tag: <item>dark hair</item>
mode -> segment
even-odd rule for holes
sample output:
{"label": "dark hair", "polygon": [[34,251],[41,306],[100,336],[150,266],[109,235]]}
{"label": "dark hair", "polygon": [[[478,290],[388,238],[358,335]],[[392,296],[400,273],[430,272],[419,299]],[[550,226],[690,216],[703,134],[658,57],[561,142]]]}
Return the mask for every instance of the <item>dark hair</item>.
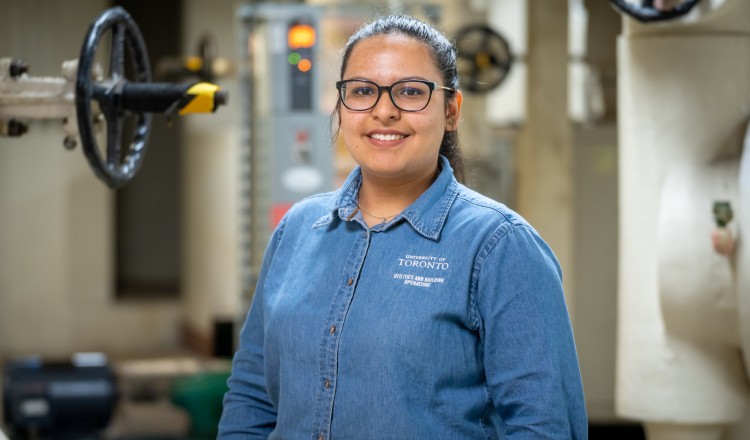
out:
{"label": "dark hair", "polygon": [[[454,45],[442,33],[432,26],[411,16],[401,15],[393,15],[380,18],[362,27],[351,36],[344,48],[339,79],[342,79],[352,52],[357,43],[365,39],[379,35],[398,34],[414,38],[427,46],[432,54],[435,65],[442,74],[445,86],[458,90],[459,82],[457,67],[457,51]],[[457,130],[444,132],[439,152],[448,159],[457,180],[463,182],[465,177],[464,160],[458,141]],[[334,111],[334,115],[339,115],[341,104],[340,98]],[[447,92],[451,98],[455,96],[455,92]]]}

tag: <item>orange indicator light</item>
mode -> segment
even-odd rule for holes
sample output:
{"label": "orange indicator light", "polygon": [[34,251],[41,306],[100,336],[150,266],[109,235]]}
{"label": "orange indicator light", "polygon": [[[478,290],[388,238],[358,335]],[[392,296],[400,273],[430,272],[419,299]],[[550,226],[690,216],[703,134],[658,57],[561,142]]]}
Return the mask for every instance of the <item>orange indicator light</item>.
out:
{"label": "orange indicator light", "polygon": [[312,65],[311,61],[307,59],[304,59],[300,60],[297,66],[300,71],[305,72],[309,71],[311,69]]}
{"label": "orange indicator light", "polygon": [[289,28],[288,35],[288,45],[290,49],[309,48],[315,44],[316,35],[315,34],[315,30],[311,25],[303,24],[294,24]]}

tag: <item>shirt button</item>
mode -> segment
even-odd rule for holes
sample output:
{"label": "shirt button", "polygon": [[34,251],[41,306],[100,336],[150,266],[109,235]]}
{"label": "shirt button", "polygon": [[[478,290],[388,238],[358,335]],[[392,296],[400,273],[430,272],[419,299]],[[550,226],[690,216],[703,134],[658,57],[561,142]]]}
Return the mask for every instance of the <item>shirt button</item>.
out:
{"label": "shirt button", "polygon": [[336,331],[336,326],[334,325],[333,324],[330,328],[330,334],[333,335]]}
{"label": "shirt button", "polygon": [[330,388],[331,384],[331,383],[330,379],[326,379],[324,385],[326,389]]}
{"label": "shirt button", "polygon": [[351,278],[347,280],[347,285],[350,286],[353,284],[353,278],[352,280]]}

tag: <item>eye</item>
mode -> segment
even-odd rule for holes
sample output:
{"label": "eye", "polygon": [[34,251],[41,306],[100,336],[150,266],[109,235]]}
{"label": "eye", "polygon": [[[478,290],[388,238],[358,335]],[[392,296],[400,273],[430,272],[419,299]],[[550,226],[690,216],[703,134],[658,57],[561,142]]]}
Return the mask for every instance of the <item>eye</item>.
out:
{"label": "eye", "polygon": [[398,84],[395,89],[393,94],[401,98],[418,98],[423,97],[429,93],[429,90],[425,84],[417,82],[406,82]]}
{"label": "eye", "polygon": [[375,88],[370,85],[357,85],[352,87],[351,94],[357,96],[366,97],[371,96],[376,94]]}

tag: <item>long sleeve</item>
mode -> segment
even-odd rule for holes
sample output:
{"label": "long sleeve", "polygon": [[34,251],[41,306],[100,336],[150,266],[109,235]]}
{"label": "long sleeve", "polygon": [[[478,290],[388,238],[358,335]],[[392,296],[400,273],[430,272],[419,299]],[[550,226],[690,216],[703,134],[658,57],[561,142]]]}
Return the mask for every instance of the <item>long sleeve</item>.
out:
{"label": "long sleeve", "polygon": [[224,398],[222,417],[220,421],[218,439],[222,440],[243,439],[266,439],[275,427],[277,414],[267,391],[264,367],[264,288],[284,226],[283,220],[272,236],[265,254],[252,304],[240,334],[240,346],[233,360],[232,372],[228,380],[229,389]]}
{"label": "long sleeve", "polygon": [[477,263],[476,305],[484,350],[487,379],[491,398],[503,422],[506,439],[587,439],[587,419],[580,373],[573,336],[562,289],[560,268],[552,252],[534,230],[525,225],[506,226],[497,230],[479,256]]}

